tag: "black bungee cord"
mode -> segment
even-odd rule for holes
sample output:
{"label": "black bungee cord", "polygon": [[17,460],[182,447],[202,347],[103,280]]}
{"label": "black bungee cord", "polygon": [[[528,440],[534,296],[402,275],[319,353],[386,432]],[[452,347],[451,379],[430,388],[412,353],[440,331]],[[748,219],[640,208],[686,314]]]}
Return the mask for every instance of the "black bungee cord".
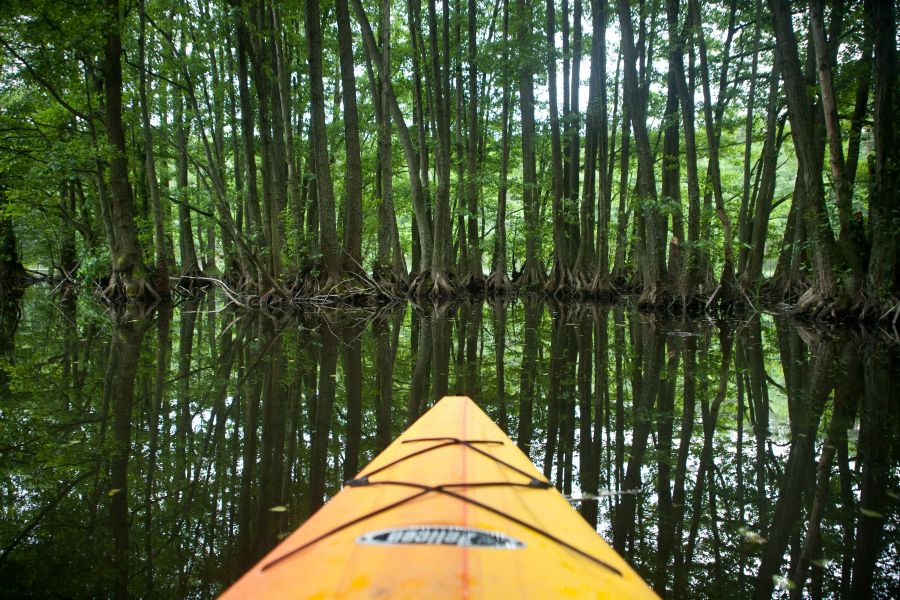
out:
{"label": "black bungee cord", "polygon": [[[324,533],[262,566],[260,570],[265,571],[298,554],[309,547],[349,527],[410,502],[429,493],[440,493],[473,505],[504,518],[544,537],[572,551],[617,575],[622,576],[620,569],[574,546],[541,528],[508,514],[501,510],[453,491],[454,488],[461,489],[477,487],[493,487],[500,486],[536,489],[548,489],[552,487],[551,483],[539,479],[511,464],[478,448],[475,444],[505,444],[496,440],[465,440],[453,437],[411,438],[400,443],[407,443],[432,441],[440,443],[408,454],[345,483],[350,487],[359,488],[383,485],[407,487],[418,490],[416,493],[348,521]],[[502,482],[449,483],[432,486],[411,482],[395,481],[372,481],[370,477],[408,459],[442,448],[454,445],[462,445],[528,478],[529,483]]]}

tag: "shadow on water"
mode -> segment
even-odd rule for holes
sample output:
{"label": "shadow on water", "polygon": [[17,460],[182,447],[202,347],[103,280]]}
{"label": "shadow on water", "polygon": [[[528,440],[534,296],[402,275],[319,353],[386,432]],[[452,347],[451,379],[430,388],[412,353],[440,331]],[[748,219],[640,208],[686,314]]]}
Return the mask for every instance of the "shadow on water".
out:
{"label": "shadow on water", "polygon": [[435,400],[448,393],[468,393],[504,429],[610,544],[629,560],[657,591],[667,597],[898,597],[900,457],[896,346],[881,336],[848,329],[817,330],[777,316],[759,315],[745,321],[667,321],[618,306],[556,305],[525,299],[433,306],[398,305],[384,312],[326,311],[278,320],[225,310],[214,296],[158,308],[150,315],[111,315],[72,296],[53,299],[33,289],[23,299],[7,298],[0,307],[0,503],[0,596],[213,597],[308,517]]}

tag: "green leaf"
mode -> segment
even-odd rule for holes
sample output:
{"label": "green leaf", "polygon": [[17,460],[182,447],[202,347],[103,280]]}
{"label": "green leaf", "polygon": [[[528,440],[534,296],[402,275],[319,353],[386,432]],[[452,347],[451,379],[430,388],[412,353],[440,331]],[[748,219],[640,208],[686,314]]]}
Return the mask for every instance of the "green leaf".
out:
{"label": "green leaf", "polygon": [[865,516],[875,518],[882,518],[883,514],[877,511],[872,510],[864,508],[860,508],[861,513]]}
{"label": "green leaf", "polygon": [[270,512],[286,512],[288,511],[288,507],[283,505],[278,505],[272,507],[268,509]]}

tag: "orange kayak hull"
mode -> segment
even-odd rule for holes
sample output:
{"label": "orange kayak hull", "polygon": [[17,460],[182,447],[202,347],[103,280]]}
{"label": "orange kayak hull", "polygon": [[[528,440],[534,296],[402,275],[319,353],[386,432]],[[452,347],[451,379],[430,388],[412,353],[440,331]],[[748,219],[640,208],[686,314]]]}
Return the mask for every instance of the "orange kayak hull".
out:
{"label": "orange kayak hull", "polygon": [[652,590],[543,477],[533,464],[471,399],[464,397],[446,397],[436,404],[361,471],[359,475],[224,593],[224,599],[252,598],[657,598]]}

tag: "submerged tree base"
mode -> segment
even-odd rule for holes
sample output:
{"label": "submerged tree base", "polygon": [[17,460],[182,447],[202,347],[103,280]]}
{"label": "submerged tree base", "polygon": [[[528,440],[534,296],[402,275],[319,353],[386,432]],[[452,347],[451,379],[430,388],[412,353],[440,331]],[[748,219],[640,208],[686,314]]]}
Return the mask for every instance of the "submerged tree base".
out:
{"label": "submerged tree base", "polygon": [[521,272],[513,277],[513,285],[518,289],[525,292],[540,291],[544,288],[546,278],[543,266],[538,260],[526,260]]}
{"label": "submerged tree base", "polygon": [[493,270],[486,280],[485,285],[485,290],[488,295],[497,295],[501,296],[510,294],[513,290],[512,283],[507,274],[506,270],[498,267]]}
{"label": "submerged tree base", "polygon": [[430,269],[426,269],[421,272],[414,278],[409,287],[408,296],[414,298],[448,299],[461,296],[461,290],[455,283],[452,272],[442,270]]}
{"label": "submerged tree base", "polygon": [[[195,297],[213,287],[220,289],[230,303],[246,310],[291,312],[295,309],[320,306],[377,308],[403,300],[430,301],[437,304],[520,296],[537,297],[564,305],[579,303],[606,304],[630,298],[640,311],[681,316],[714,315],[737,315],[767,310],[805,320],[820,321],[877,323],[894,326],[900,321],[900,300],[893,296],[883,299],[868,298],[860,292],[854,300],[829,298],[811,287],[803,289],[798,282],[788,285],[782,279],[770,279],[753,295],[748,294],[734,277],[730,283],[722,282],[707,296],[697,290],[687,296],[677,285],[660,284],[649,288],[637,286],[624,277],[595,276],[589,285],[578,285],[572,270],[557,270],[544,280],[540,268],[520,271],[512,282],[504,271],[493,270],[481,286],[456,283],[452,271],[437,276],[431,269],[421,272],[408,284],[388,271],[369,276],[365,271],[344,273],[340,279],[320,276],[315,265],[310,264],[277,285],[260,284],[249,272],[229,278],[208,276],[198,270],[170,277],[172,295],[188,298]],[[134,279],[129,282],[119,273],[94,288],[96,296],[104,303],[115,306],[127,304],[154,305],[164,297],[148,279]],[[30,278],[23,281],[22,289],[41,280]],[[71,278],[64,281],[74,290],[80,284]]]}

